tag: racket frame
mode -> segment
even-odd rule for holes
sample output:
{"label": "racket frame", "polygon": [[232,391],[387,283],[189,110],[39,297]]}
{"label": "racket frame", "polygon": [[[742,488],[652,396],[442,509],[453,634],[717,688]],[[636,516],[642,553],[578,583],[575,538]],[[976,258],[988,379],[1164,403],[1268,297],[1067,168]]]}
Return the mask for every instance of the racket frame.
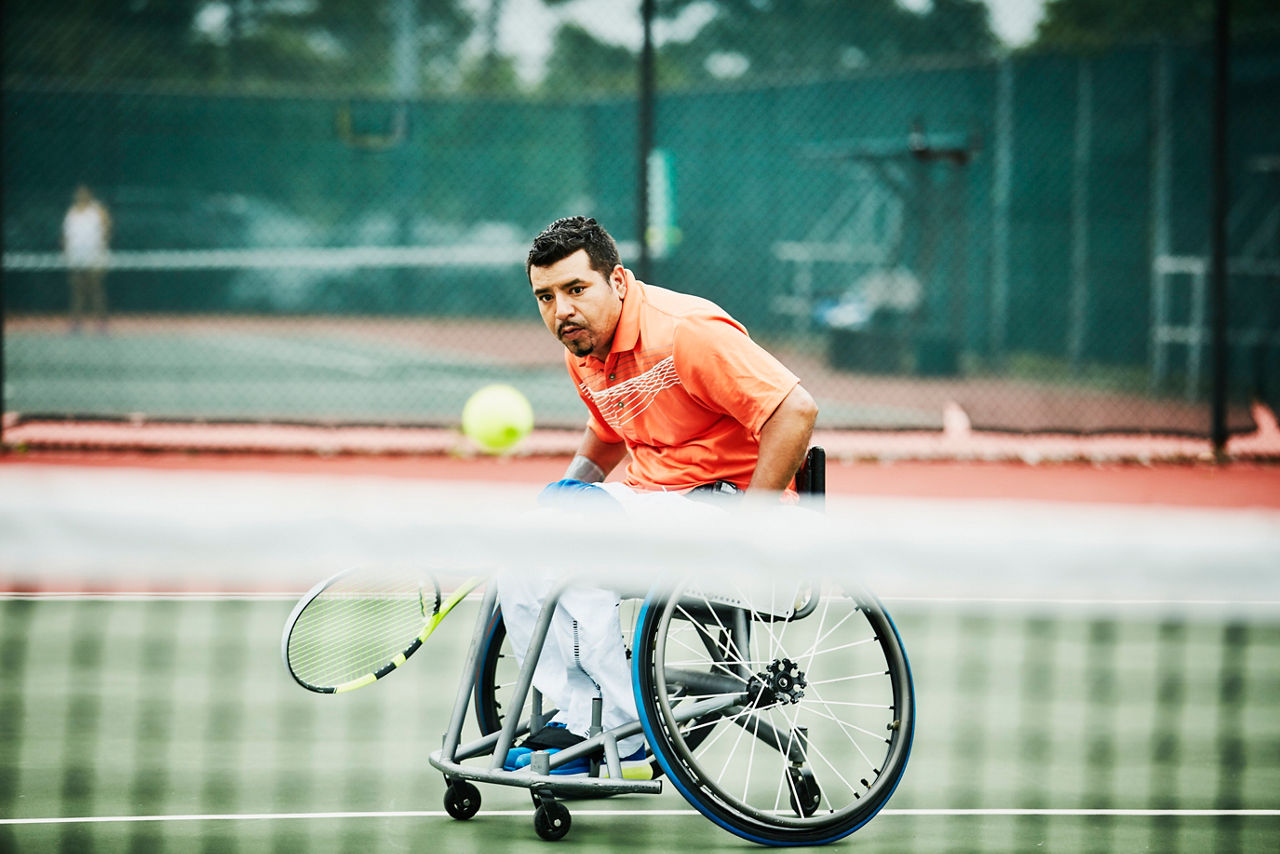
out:
{"label": "racket frame", "polygon": [[295,670],[290,660],[289,643],[298,620],[310,605],[323,593],[340,580],[358,572],[365,571],[362,567],[342,571],[316,584],[301,597],[288,616],[282,633],[281,648],[282,659],[292,678],[305,689],[319,694],[337,694],[349,692],[378,681],[404,664],[422,645],[455,606],[485,580],[480,575],[466,578],[448,597],[442,599],[442,591],[434,576],[427,574],[425,578],[430,579],[435,589],[434,604],[436,609],[429,615],[424,615],[424,622],[419,632],[404,649],[376,670],[351,680],[330,686],[319,686],[302,679]]}

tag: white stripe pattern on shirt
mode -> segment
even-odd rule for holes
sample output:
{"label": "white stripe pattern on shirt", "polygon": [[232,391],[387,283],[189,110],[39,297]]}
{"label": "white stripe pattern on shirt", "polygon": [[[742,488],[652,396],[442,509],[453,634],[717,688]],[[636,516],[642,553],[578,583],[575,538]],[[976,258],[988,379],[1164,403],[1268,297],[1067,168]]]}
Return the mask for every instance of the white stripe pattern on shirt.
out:
{"label": "white stripe pattern on shirt", "polygon": [[581,385],[583,392],[591,398],[609,425],[615,429],[629,422],[642,413],[650,406],[658,393],[665,389],[682,384],[674,368],[673,357],[668,356],[643,373],[610,388],[594,391],[585,384]]}

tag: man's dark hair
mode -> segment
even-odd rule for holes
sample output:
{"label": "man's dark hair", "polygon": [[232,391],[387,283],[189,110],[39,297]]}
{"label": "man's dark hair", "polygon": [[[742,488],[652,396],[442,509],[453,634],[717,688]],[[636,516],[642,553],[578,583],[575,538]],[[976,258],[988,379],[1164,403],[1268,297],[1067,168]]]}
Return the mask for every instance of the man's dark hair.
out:
{"label": "man's dark hair", "polygon": [[526,274],[534,266],[543,267],[550,266],[582,249],[586,251],[592,268],[607,278],[620,261],[616,243],[606,230],[595,219],[582,216],[572,216],[559,219],[547,226],[534,240],[527,259]]}

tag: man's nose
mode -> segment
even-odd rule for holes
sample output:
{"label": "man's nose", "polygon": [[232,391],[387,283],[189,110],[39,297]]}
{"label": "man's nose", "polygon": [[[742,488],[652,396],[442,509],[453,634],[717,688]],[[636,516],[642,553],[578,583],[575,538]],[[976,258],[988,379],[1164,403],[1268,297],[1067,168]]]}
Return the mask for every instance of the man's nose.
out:
{"label": "man's nose", "polygon": [[575,313],[575,306],[573,302],[567,295],[561,294],[557,294],[556,299],[556,316],[559,318],[567,318],[571,316]]}

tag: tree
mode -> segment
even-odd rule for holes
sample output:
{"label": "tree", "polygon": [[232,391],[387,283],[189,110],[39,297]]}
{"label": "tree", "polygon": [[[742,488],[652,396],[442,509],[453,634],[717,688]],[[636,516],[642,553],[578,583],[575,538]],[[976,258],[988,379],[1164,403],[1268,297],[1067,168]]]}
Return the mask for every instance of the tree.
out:
{"label": "tree", "polygon": [[[714,9],[711,18],[690,40],[660,43],[657,71],[660,89],[669,90],[721,79],[788,79],[826,77],[871,64],[937,54],[988,55],[999,43],[990,26],[987,8],[981,0],[935,0],[926,12],[914,13],[892,0],[715,0],[657,0],[658,20],[671,24],[693,7]],[[557,35],[543,88],[553,91],[597,90],[634,92],[636,57],[630,49],[603,43],[579,24],[564,23]],[[544,0],[550,6],[559,6],[568,0]]]}
{"label": "tree", "polygon": [[[271,0],[140,0],[130,3],[83,0],[45,0],[4,4],[5,75],[9,79],[58,79],[69,83],[109,85],[125,82],[235,85],[239,87],[322,86],[388,91],[391,87],[390,60],[397,23],[390,0],[315,0],[309,3],[282,3]],[[475,24],[459,0],[407,0],[414,5],[412,38],[419,58],[417,87],[424,92],[457,88],[460,49]]]}
{"label": "tree", "polygon": [[[714,16],[687,45],[664,47],[663,58],[681,64],[689,77],[763,76],[768,77],[827,76],[867,65],[937,54],[960,53],[984,55],[993,51],[999,42],[991,29],[986,6],[978,0],[935,0],[925,13],[912,12],[892,0],[861,0],[853,4],[840,0],[718,0]],[[699,0],[658,0],[661,15],[671,20]]]}
{"label": "tree", "polygon": [[7,78],[53,78],[79,80],[142,79],[157,75],[182,78],[199,65],[198,54],[187,37],[199,0],[158,0],[136,9],[136,4],[100,3],[89,0],[48,0],[38,3],[7,3],[3,4],[5,72]]}
{"label": "tree", "polygon": [[602,42],[580,25],[567,22],[557,30],[542,85],[546,92],[570,94],[583,92],[606,93],[634,93],[637,85],[636,56],[627,48]]}
{"label": "tree", "polygon": [[[1049,0],[1031,49],[1048,49],[1072,52],[1104,50],[1118,44],[1163,39],[1174,41],[1206,40],[1211,37],[1215,12],[1215,0],[1073,0]],[[1232,37],[1280,36],[1280,15],[1276,14],[1275,0],[1230,0]]]}

